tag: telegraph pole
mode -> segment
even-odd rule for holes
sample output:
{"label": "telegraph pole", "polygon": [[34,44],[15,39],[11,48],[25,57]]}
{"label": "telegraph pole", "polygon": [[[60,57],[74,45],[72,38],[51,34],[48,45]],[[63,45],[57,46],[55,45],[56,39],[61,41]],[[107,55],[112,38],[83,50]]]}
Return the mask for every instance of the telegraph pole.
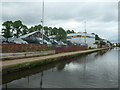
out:
{"label": "telegraph pole", "polygon": [[42,26],[42,44],[44,44],[44,35],[43,37],[44,31],[44,0],[43,0],[42,7],[42,16],[41,20]]}
{"label": "telegraph pole", "polygon": [[87,34],[86,27],[86,21],[84,22],[85,24],[85,45],[86,43],[86,32]]}

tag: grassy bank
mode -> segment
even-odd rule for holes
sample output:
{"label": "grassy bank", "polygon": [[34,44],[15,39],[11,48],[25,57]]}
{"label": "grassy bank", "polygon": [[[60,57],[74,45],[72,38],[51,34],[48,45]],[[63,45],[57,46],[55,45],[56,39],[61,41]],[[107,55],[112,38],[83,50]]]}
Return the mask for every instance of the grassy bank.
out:
{"label": "grassy bank", "polygon": [[33,68],[39,66],[46,65],[46,64],[58,61],[69,59],[76,57],[81,55],[90,53],[95,52],[100,50],[109,49],[107,48],[102,48],[100,49],[94,49],[90,51],[82,53],[78,53],[67,55],[60,56],[52,58],[44,59],[30,62],[28,62],[17,64],[4,66],[2,67],[3,73],[4,74],[6,74],[10,72],[20,71],[21,70]]}

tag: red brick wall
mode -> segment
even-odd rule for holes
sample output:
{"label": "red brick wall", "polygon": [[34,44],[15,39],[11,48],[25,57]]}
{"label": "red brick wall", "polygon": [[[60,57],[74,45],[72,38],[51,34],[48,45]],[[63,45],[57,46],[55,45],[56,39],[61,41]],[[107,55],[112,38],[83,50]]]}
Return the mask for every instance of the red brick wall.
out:
{"label": "red brick wall", "polygon": [[25,52],[36,51],[51,50],[55,50],[56,53],[64,52],[75,51],[87,49],[87,46],[72,45],[52,45],[54,46],[47,45],[33,44],[2,44],[1,46],[0,44],[0,49],[2,49],[2,52],[14,53],[17,52]]}
{"label": "red brick wall", "polygon": [[64,45],[56,45],[54,48],[56,52],[57,53],[66,52],[75,51],[87,49],[87,46],[83,46],[75,45],[66,45],[68,46]]}
{"label": "red brick wall", "polygon": [[97,47],[98,48],[104,48],[109,46],[107,45],[102,45],[98,44]]}

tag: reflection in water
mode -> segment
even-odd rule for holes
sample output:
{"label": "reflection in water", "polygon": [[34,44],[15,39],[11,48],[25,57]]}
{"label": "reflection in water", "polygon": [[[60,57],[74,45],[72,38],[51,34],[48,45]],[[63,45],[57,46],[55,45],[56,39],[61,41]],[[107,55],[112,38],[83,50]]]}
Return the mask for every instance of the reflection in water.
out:
{"label": "reflection in water", "polygon": [[85,78],[86,67],[86,58],[85,56],[84,63],[84,72],[83,70],[84,74],[83,73],[84,80]]}
{"label": "reflection in water", "polygon": [[65,68],[65,64],[63,62],[61,65],[60,63],[57,67],[57,70],[60,71],[61,71]]}
{"label": "reflection in water", "polygon": [[29,84],[29,76],[27,76],[28,80],[28,86]]}
{"label": "reflection in water", "polygon": [[7,82],[5,85],[5,89],[7,90]]}
{"label": "reflection in water", "polygon": [[[3,85],[4,88],[16,88],[14,87],[21,88],[41,88],[39,89],[46,88],[114,88],[118,86],[118,71],[117,73],[118,67],[118,61],[117,57],[118,49],[113,49],[111,50],[107,50],[99,51],[94,53],[83,55],[79,57],[73,59],[67,60],[62,60],[59,62],[55,62],[44,66],[38,67],[31,69],[19,72],[13,73],[3,76]],[[8,83],[9,85],[9,86],[7,85]]]}
{"label": "reflection in water", "polygon": [[40,85],[40,89],[42,90],[42,86],[43,80],[42,81],[43,77],[43,72],[42,70],[41,75]]}

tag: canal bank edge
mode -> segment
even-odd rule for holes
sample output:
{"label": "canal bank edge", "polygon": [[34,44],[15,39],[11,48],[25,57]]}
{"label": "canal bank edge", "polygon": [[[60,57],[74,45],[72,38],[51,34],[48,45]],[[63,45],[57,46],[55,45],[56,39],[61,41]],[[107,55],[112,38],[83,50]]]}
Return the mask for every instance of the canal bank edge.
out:
{"label": "canal bank edge", "polygon": [[[50,58],[39,60],[28,62],[21,63],[17,64],[8,65],[2,66],[2,73],[3,75],[11,72],[21,71],[21,70],[33,68],[41,65],[42,66],[43,65],[57,61],[68,59],[70,59],[80,55],[86,54],[98,51],[103,50],[111,48],[109,47],[105,48],[94,49],[88,50],[83,50],[86,52],[80,52],[76,51],[75,53],[67,55],[60,56],[56,57]],[[77,52],[79,53],[76,53]]]}
{"label": "canal bank edge", "polygon": [[14,54],[10,56],[10,55],[6,57],[3,57],[2,55],[2,61],[12,60],[19,59],[29,58],[36,57],[44,56],[51,55],[55,54],[55,50],[49,50],[45,51],[41,51],[39,52],[40,51],[32,52],[22,52],[21,55],[16,56],[18,55],[15,53]]}

